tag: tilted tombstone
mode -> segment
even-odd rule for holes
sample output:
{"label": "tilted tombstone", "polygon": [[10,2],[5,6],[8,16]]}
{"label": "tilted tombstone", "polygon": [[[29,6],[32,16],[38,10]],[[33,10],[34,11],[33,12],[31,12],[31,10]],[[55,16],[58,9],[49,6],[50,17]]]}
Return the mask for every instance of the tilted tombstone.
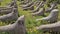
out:
{"label": "tilted tombstone", "polygon": [[15,23],[3,26],[0,26],[0,32],[8,32],[10,34],[26,34],[26,30],[24,22],[25,22],[25,18],[24,15],[22,16],[20,16]]}
{"label": "tilted tombstone", "polygon": [[21,1],[21,4],[26,4],[30,2],[27,1]]}
{"label": "tilted tombstone", "polygon": [[16,3],[14,3],[14,5],[6,7],[0,7],[0,14],[7,14],[12,12],[13,8],[17,8],[17,12],[18,11],[18,7]]}
{"label": "tilted tombstone", "polygon": [[17,6],[16,2],[18,1],[14,0],[10,3],[9,4],[8,6],[11,7],[15,5],[16,4]]}
{"label": "tilted tombstone", "polygon": [[7,5],[11,7],[13,4],[14,6],[14,1],[11,2]]}
{"label": "tilted tombstone", "polygon": [[43,8],[39,10],[39,11],[31,14],[34,16],[44,16],[44,14],[45,8]]}
{"label": "tilted tombstone", "polygon": [[49,16],[39,19],[35,19],[37,20],[35,21],[44,20],[50,23],[56,22],[58,18],[58,13],[59,13],[58,9],[53,9],[55,10],[52,10],[50,14],[49,15]]}
{"label": "tilted tombstone", "polygon": [[[57,22],[52,24],[41,25],[38,27],[35,28],[38,30],[42,30],[46,32],[50,32],[50,31],[59,33],[60,34],[60,21]],[[53,34],[54,34],[54,33],[53,32]]]}
{"label": "tilted tombstone", "polygon": [[12,12],[8,14],[1,16],[0,17],[0,21],[8,21],[17,20],[18,16],[18,12],[16,8],[13,8]]}
{"label": "tilted tombstone", "polygon": [[22,8],[31,7],[29,6],[33,5],[34,2],[32,2],[34,1],[30,2],[26,4],[21,6]]}
{"label": "tilted tombstone", "polygon": [[34,7],[37,2],[35,2],[29,7],[24,7],[23,10],[29,10],[27,9],[34,10]]}
{"label": "tilted tombstone", "polygon": [[11,7],[4,7],[6,8],[0,7],[0,14],[6,14],[11,13],[13,8]]}
{"label": "tilted tombstone", "polygon": [[38,6],[39,5],[41,1],[37,1],[36,6],[37,8]]}
{"label": "tilted tombstone", "polygon": [[7,6],[4,7],[0,6],[0,10],[5,10],[13,8],[11,7],[5,7]]}
{"label": "tilted tombstone", "polygon": [[[13,0],[13,2],[9,7],[17,8],[16,9],[18,12],[17,0]],[[18,15],[19,17],[19,14]]]}
{"label": "tilted tombstone", "polygon": [[39,11],[40,7],[42,7],[44,4],[44,2],[41,2],[35,10],[32,10],[33,13]]}
{"label": "tilted tombstone", "polygon": [[57,7],[57,3],[52,3],[50,8],[48,8],[44,11],[49,12],[51,12],[55,7],[56,5]]}
{"label": "tilted tombstone", "polygon": [[26,4],[30,2],[32,2],[32,0],[25,0],[20,3],[22,4]]}

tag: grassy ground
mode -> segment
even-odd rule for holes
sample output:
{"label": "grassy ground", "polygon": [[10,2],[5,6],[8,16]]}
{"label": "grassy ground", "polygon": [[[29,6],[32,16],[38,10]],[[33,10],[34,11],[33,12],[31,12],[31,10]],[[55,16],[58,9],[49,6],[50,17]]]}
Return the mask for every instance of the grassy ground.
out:
{"label": "grassy ground", "polygon": [[[23,15],[25,15],[25,22],[27,33],[28,34],[43,34],[43,32],[41,30],[39,31],[36,30],[35,27],[40,25],[43,24],[47,24],[44,20],[44,22],[39,21],[37,23],[35,20],[38,18],[43,18],[43,16],[32,16],[30,12],[32,10],[24,11],[23,11],[21,7],[18,6],[20,6],[19,3],[21,3],[17,1],[18,7],[18,11],[20,16]],[[10,0],[2,0],[4,1],[0,3],[3,5],[0,5],[1,6],[5,6],[10,2],[12,1]],[[0,22],[0,25],[6,25],[7,23]],[[60,20],[60,10],[59,10],[59,14],[58,21]],[[58,10],[59,8],[60,9],[60,5],[58,5]],[[50,34],[48,32],[45,34]],[[0,33],[0,34],[4,34],[5,33]],[[48,14],[47,12],[46,16]],[[7,33],[6,32],[6,34],[7,34]]]}

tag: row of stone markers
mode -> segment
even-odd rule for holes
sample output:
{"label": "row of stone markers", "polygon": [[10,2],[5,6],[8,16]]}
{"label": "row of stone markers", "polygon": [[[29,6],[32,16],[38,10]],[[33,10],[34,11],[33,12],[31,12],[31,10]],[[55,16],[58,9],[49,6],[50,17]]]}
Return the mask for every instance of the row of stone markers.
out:
{"label": "row of stone markers", "polygon": [[[50,7],[46,9],[45,9],[44,5],[47,3],[44,1],[37,0],[37,1],[32,1],[32,0],[23,0],[23,1],[21,1],[21,3],[22,5],[21,6],[23,10],[31,10],[31,12],[30,12],[32,14],[32,16],[44,16],[44,18],[41,18],[41,19],[36,19],[36,21],[44,20],[47,21],[48,23],[51,23],[51,24],[47,24],[47,25],[41,25],[42,26],[36,27],[37,30],[43,30],[45,32],[47,31],[50,32],[50,29],[53,33],[50,34],[54,34],[54,32],[60,32],[59,30],[60,30],[60,26],[59,23],[60,21],[59,22],[57,22],[57,19],[58,19],[58,14],[59,12],[56,6],[57,6],[57,3],[56,2],[54,2],[50,4]],[[5,14],[6,15],[0,16],[0,21],[4,21],[5,22],[5,21],[13,21],[13,20],[16,20],[16,22],[12,24],[6,25],[6,26],[0,26],[0,32],[9,32],[9,34],[26,34],[26,28],[25,28],[25,24],[24,24],[25,16],[23,15],[22,16],[18,17],[18,7],[17,7],[17,3],[16,2],[17,0],[12,0],[12,2],[11,3],[9,3],[9,5],[7,7],[0,7],[0,14]],[[49,16],[45,17],[45,12],[47,13],[48,12],[50,13]],[[36,6],[36,9],[34,9],[34,6]],[[56,22],[56,23],[55,23]],[[53,24],[52,24],[53,23]]]}
{"label": "row of stone markers", "polygon": [[[0,26],[0,32],[8,32],[10,34],[25,34],[26,32],[24,21],[25,21],[25,16],[23,15],[19,17],[18,16],[18,7],[16,2],[18,2],[16,0],[12,0],[12,2],[7,5],[9,6],[1,7],[0,8],[0,14],[3,14],[3,16],[0,16],[0,21],[4,22],[8,21],[12,21],[15,20],[15,23],[3,26]],[[4,14],[5,14],[5,15],[4,16]]]}
{"label": "row of stone markers", "polygon": [[[43,30],[44,32],[47,32],[47,31],[50,32],[50,34],[60,34],[60,21],[58,21],[58,14],[59,14],[59,10],[58,10],[57,3],[56,2],[50,3],[50,5],[48,6],[49,8],[47,8],[45,9],[44,5],[48,5],[46,4],[46,1],[40,1],[40,0],[32,1],[27,3],[26,1],[25,3],[22,2],[22,3],[21,3],[22,5],[21,6],[23,10],[31,10],[31,12],[30,13],[32,14],[32,16],[44,16],[44,18],[36,19],[36,21],[41,21],[41,20],[44,20],[51,24],[41,25],[39,27],[36,27],[37,30]],[[45,13],[51,13],[47,17],[45,17]],[[34,6],[36,6],[36,9],[34,9]],[[51,33],[50,31],[52,31]],[[31,9],[32,9],[32,10]]]}

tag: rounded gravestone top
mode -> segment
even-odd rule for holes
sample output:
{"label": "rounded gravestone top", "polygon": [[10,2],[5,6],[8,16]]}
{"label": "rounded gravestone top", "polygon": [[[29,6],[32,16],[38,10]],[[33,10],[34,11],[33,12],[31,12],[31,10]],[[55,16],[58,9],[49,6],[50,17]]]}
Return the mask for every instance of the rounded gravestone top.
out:
{"label": "rounded gravestone top", "polygon": [[52,12],[58,11],[58,9],[53,9]]}

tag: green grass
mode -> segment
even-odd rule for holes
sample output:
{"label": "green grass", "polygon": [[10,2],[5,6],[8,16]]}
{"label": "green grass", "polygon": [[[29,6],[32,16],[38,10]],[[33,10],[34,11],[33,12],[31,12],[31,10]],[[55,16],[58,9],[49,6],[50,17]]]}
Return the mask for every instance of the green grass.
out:
{"label": "green grass", "polygon": [[[43,34],[43,31],[39,30],[41,31],[37,31],[35,27],[40,25],[44,23],[45,24],[46,24],[45,20],[44,22],[38,21],[39,22],[34,21],[38,18],[43,18],[43,16],[32,16],[30,12],[32,10],[25,11],[24,12],[20,6],[19,8],[20,4],[19,6],[20,2],[17,1],[18,7],[18,11],[20,16],[23,15],[25,15],[25,22],[27,33],[28,34]],[[10,4],[11,0],[4,0],[1,4],[3,5],[0,5],[1,6],[6,6],[9,2]],[[60,5],[58,5],[59,12],[58,21],[60,20]],[[6,23],[0,22],[0,26],[8,24]],[[46,15],[49,15],[49,13],[46,13]],[[50,34],[48,32],[45,34]],[[4,34],[5,33],[0,33],[0,34]],[[7,32],[6,34],[8,34]],[[45,5],[45,7],[46,7],[46,6]]]}

